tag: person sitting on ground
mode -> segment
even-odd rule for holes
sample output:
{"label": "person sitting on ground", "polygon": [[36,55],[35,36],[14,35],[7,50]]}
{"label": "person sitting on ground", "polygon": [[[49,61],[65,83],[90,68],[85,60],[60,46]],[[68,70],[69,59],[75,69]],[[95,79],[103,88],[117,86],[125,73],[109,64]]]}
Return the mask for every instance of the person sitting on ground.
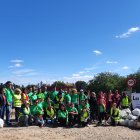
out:
{"label": "person sitting on ground", "polygon": [[47,114],[45,114],[46,118],[46,123],[49,124],[54,124],[56,118],[56,114],[54,109],[52,105],[50,104],[52,103],[49,103],[47,108],[46,109],[45,113]]}
{"label": "person sitting on ground", "polygon": [[19,116],[19,126],[24,127],[28,127],[30,123],[31,124],[32,123],[32,119],[30,111],[29,102],[28,101],[26,102],[23,104],[22,104]]}
{"label": "person sitting on ground", "polygon": [[70,107],[67,108],[69,120],[69,124],[70,126],[74,126],[77,122],[78,116],[78,110],[75,108],[73,103],[70,104],[70,102],[68,106]]}
{"label": "person sitting on ground", "polygon": [[43,117],[44,113],[43,109],[38,106],[38,100],[36,100],[32,103],[34,104],[30,106],[31,112],[32,116],[33,114],[35,126],[36,125],[38,126],[41,127],[45,124],[44,123]]}
{"label": "person sitting on ground", "polygon": [[61,102],[58,112],[58,117],[57,115],[58,123],[59,126],[65,126],[63,127],[68,126],[68,111],[66,109],[64,104],[62,103]]}
{"label": "person sitting on ground", "polygon": [[82,127],[84,127],[88,125],[89,121],[90,115],[89,111],[85,105],[80,115],[80,122]]}
{"label": "person sitting on ground", "polygon": [[119,109],[117,108],[117,104],[115,103],[114,102],[110,112],[111,122],[112,127],[113,126],[117,126],[119,121],[120,117]]}

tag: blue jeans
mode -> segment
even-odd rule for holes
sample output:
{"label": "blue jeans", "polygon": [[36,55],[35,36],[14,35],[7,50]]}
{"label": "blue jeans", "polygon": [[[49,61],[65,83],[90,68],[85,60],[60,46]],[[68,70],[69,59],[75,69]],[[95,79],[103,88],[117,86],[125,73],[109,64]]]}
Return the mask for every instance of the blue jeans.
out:
{"label": "blue jeans", "polygon": [[10,119],[11,114],[12,110],[12,102],[11,105],[6,105],[6,124],[9,125],[11,124]]}
{"label": "blue jeans", "polygon": [[4,106],[3,104],[0,108],[0,118],[4,120],[4,116],[6,108],[5,104]]}

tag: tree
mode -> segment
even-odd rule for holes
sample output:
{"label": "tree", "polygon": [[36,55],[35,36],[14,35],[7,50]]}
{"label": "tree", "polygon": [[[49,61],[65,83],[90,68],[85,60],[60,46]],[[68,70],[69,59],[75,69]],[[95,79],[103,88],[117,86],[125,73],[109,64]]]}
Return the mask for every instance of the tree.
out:
{"label": "tree", "polygon": [[66,85],[63,81],[56,81],[50,86],[54,88],[55,87],[58,89],[56,90],[64,89]]}
{"label": "tree", "polygon": [[125,80],[126,82],[126,78],[113,73],[105,72],[106,73],[102,73],[98,74],[95,78],[94,76],[94,79],[90,80],[88,86],[88,90],[93,91],[95,91],[97,93],[101,91],[105,92],[109,92],[109,90],[113,90],[112,91],[116,89],[120,90],[122,90],[120,91],[125,90],[126,87]]}
{"label": "tree", "polygon": [[84,81],[77,81],[75,84],[77,90],[80,91],[81,89],[85,90],[87,87],[87,83]]}

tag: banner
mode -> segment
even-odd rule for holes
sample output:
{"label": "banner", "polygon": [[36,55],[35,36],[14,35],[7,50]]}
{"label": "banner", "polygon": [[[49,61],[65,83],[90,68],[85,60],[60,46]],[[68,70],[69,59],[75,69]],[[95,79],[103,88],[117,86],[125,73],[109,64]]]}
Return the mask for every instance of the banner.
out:
{"label": "banner", "polygon": [[131,96],[132,105],[133,109],[138,108],[140,108],[140,93],[132,93]]}

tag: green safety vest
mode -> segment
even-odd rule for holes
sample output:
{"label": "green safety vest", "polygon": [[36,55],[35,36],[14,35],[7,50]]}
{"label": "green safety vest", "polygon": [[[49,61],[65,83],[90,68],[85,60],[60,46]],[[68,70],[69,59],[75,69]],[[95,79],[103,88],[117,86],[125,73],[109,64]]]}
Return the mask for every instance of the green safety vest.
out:
{"label": "green safety vest", "polygon": [[46,109],[47,116],[48,115],[51,119],[53,117],[55,113],[53,108],[51,108],[51,110]]}
{"label": "green safety vest", "polygon": [[54,108],[58,109],[59,107],[59,103],[62,103],[64,101],[64,97],[63,96],[60,100],[56,95],[56,100],[58,102],[54,104]]}
{"label": "green safety vest", "polygon": [[[26,115],[29,115],[30,114],[30,108],[26,108],[26,107],[24,108],[24,113],[23,112],[20,112],[20,114],[19,114],[19,119],[21,116],[24,116],[26,114]],[[26,113],[24,114],[24,113]]]}
{"label": "green safety vest", "polygon": [[126,98],[124,96],[122,99],[121,105],[124,106],[129,106],[129,100],[127,95]]}
{"label": "green safety vest", "polygon": [[81,116],[81,121],[84,121],[89,115],[88,111],[84,112]]}
{"label": "green safety vest", "polygon": [[21,95],[15,94],[13,95],[14,103],[14,107],[21,107],[22,103],[21,100]]}
{"label": "green safety vest", "polygon": [[[118,114],[119,114],[119,109],[116,108],[114,115],[118,117],[113,117],[112,115],[113,115],[113,108],[111,108],[111,115],[115,121],[119,121],[120,120],[120,116]],[[118,116],[117,116],[118,115]]]}

